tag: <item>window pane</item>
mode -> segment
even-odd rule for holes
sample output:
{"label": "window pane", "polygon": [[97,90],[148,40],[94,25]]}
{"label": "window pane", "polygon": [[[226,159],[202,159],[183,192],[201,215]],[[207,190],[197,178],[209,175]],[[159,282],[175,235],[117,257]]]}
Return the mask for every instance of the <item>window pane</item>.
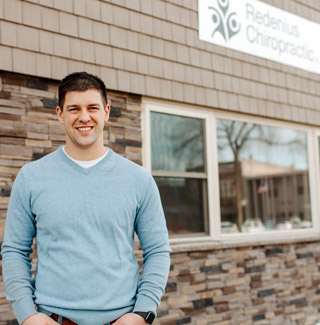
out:
{"label": "window pane", "polygon": [[206,181],[201,179],[172,178],[154,177],[159,189],[166,217],[168,229],[170,234],[207,233],[206,224],[207,218],[206,195]]}
{"label": "window pane", "polygon": [[204,122],[200,119],[184,117],[175,115],[151,112],[151,139],[152,161],[152,170],[156,170],[182,172],[205,172],[204,157],[204,140],[203,136],[204,132]]}
{"label": "window pane", "polygon": [[290,129],[258,125],[244,122],[218,119],[217,124],[219,171],[221,218],[222,233],[242,231],[242,232],[253,232],[312,227],[311,216],[308,171],[307,144],[307,133]]}

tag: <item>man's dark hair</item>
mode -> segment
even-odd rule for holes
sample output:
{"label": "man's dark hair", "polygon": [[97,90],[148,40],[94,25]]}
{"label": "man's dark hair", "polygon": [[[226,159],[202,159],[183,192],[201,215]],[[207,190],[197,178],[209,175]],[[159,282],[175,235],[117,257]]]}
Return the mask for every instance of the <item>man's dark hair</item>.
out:
{"label": "man's dark hair", "polygon": [[66,76],[61,82],[59,88],[59,98],[58,100],[59,106],[63,111],[63,107],[66,93],[70,91],[77,91],[82,92],[91,89],[95,89],[99,91],[101,95],[103,104],[106,105],[107,103],[107,94],[106,87],[104,83],[101,79],[94,75],[86,72],[75,72]]}

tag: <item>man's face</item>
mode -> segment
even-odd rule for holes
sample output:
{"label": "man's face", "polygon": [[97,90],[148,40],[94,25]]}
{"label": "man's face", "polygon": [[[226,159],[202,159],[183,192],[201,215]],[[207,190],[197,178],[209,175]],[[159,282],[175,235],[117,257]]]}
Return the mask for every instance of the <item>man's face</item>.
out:
{"label": "man's face", "polygon": [[109,113],[110,109],[109,105],[104,106],[100,92],[95,89],[90,89],[82,92],[72,91],[66,93],[63,110],[58,106],[56,110],[60,123],[64,125],[66,133],[66,144],[68,148],[72,150],[83,149],[101,149],[103,146],[103,134],[104,124],[109,118]]}

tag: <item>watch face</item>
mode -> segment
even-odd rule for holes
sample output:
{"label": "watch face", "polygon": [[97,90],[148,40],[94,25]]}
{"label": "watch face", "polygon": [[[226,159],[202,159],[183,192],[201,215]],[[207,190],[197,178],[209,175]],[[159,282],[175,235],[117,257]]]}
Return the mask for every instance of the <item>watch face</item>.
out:
{"label": "watch face", "polygon": [[148,312],[145,318],[145,320],[146,320],[148,324],[152,324],[155,318],[155,316],[152,312]]}

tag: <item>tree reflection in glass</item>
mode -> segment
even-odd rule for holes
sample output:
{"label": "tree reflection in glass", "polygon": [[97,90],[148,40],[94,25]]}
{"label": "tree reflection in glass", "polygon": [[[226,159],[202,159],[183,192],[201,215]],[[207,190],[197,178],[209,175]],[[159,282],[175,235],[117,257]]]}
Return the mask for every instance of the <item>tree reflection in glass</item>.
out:
{"label": "tree reflection in glass", "polygon": [[217,130],[219,173],[221,220],[222,233],[241,231],[246,232],[258,232],[262,231],[311,227],[311,217],[308,172],[307,143],[306,133],[296,130],[256,124],[240,121],[217,119]]}

